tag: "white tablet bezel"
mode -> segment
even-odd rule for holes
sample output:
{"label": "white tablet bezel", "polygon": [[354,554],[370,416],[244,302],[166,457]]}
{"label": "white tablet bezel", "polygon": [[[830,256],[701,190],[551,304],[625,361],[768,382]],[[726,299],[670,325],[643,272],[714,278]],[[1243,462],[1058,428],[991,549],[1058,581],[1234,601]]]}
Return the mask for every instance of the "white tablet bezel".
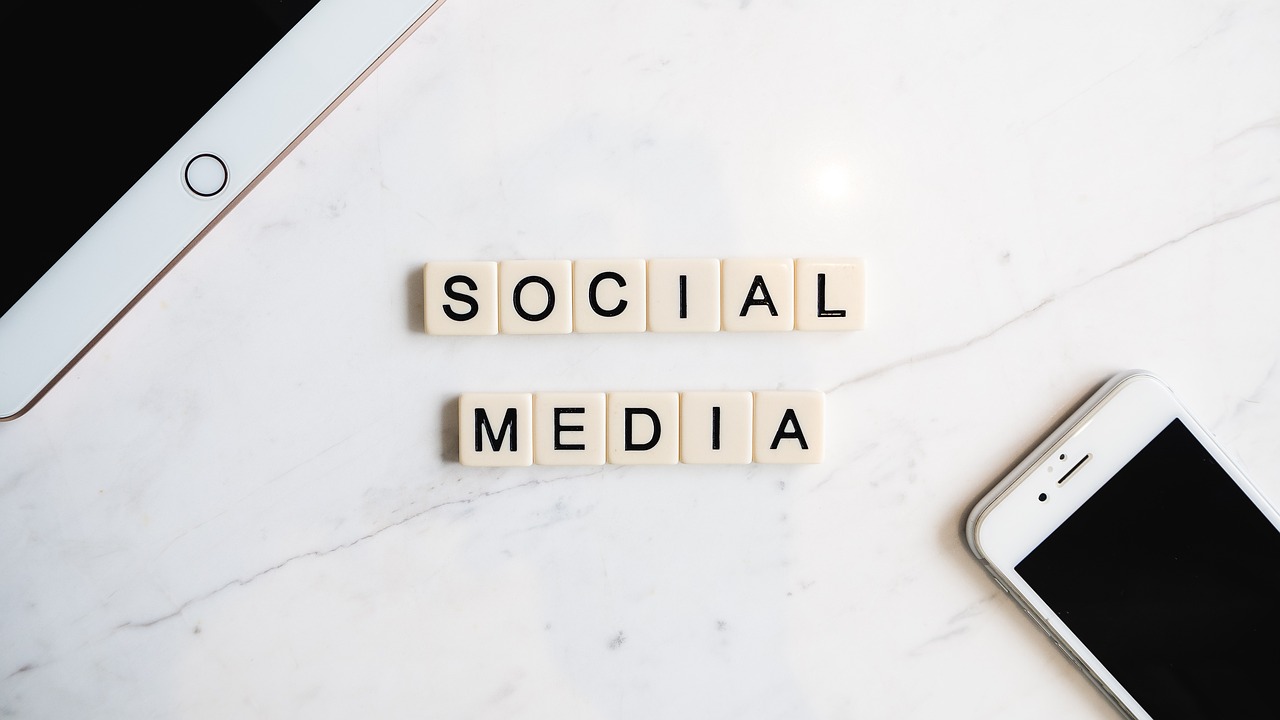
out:
{"label": "white tablet bezel", "polygon": [[[0,320],[0,420],[14,419],[29,410],[133,303],[337,104],[445,0],[383,0],[374,4],[352,0],[322,0],[158,161]],[[213,197],[201,197],[187,187],[184,175],[187,164],[201,153],[214,153],[227,167],[227,185]]]}

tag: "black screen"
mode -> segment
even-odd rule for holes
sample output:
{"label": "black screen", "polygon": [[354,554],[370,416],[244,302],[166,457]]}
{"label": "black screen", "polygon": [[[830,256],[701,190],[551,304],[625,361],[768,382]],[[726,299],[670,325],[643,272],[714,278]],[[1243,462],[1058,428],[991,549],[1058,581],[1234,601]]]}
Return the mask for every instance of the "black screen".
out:
{"label": "black screen", "polygon": [[1280,533],[1180,422],[1175,420],[1021,563],[1015,569],[1154,718],[1280,718]]}
{"label": "black screen", "polygon": [[9,177],[19,181],[23,200],[17,207],[28,220],[0,263],[0,315],[7,311],[173,144],[315,5],[318,0],[224,0],[217,2],[148,2],[127,3],[24,3],[6,12],[9,94],[5,119],[16,129],[9,150]]}

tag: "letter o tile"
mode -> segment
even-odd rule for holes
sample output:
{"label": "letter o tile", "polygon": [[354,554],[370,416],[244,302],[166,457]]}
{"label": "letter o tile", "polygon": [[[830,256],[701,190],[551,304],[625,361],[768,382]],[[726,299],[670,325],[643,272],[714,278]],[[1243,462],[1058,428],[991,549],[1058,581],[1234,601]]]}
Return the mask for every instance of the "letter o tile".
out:
{"label": "letter o tile", "polygon": [[572,260],[507,260],[499,263],[499,316],[500,332],[504,334],[567,334],[573,331],[573,303]]}

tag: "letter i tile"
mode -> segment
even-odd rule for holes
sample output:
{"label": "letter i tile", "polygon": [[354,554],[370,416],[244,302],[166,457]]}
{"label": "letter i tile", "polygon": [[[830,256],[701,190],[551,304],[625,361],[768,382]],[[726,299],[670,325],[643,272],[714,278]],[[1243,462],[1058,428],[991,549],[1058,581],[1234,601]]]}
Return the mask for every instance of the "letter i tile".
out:
{"label": "letter i tile", "polygon": [[680,441],[681,462],[691,464],[746,464],[752,462],[753,424],[753,396],[751,392],[715,391],[693,391],[681,393]]}
{"label": "letter i tile", "polygon": [[664,258],[649,260],[647,264],[648,304],[648,330],[655,332],[718,332],[721,326],[720,291],[720,260],[715,258]]}

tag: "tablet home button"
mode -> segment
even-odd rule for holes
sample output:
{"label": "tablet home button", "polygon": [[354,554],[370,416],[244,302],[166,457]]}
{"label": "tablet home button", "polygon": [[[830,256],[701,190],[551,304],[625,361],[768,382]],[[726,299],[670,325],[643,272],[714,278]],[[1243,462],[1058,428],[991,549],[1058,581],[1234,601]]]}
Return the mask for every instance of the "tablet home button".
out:
{"label": "tablet home button", "polygon": [[189,190],[200,197],[210,197],[216,195],[225,188],[228,178],[228,172],[225,163],[215,155],[207,153],[202,153],[194,157],[187,163],[184,173],[184,179]]}

